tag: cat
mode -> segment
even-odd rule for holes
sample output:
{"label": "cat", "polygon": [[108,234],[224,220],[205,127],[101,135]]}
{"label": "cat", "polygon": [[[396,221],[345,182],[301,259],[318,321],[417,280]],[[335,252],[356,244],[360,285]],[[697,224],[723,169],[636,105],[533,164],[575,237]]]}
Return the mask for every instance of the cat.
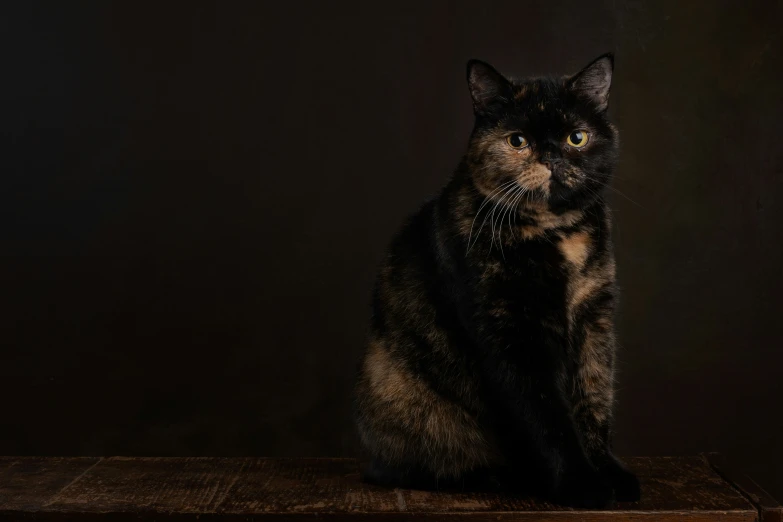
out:
{"label": "cat", "polygon": [[494,487],[529,493],[567,506],[599,508],[614,500],[638,500],[640,482],[610,450],[615,359],[614,310],[617,297],[610,215],[603,196],[618,157],[618,131],[606,117],[614,60],[612,53],[602,55],[574,76],[509,80],[484,61],[469,60],[467,78],[476,121],[465,154],[446,187],[409,219],[393,240],[379,272],[373,295],[370,334],[356,386],[355,413],[362,446],[370,460],[363,477],[370,483],[409,488]]}

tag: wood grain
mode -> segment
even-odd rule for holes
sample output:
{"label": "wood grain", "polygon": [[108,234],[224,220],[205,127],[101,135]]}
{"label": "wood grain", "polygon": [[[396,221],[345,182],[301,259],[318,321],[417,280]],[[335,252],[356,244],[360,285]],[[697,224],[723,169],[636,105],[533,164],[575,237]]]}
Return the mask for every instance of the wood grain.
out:
{"label": "wood grain", "polygon": [[207,458],[141,458],[114,457],[105,459],[86,476],[65,491],[51,499],[46,505],[49,510],[56,511],[103,512],[114,511],[150,511],[192,513],[208,513],[215,512],[233,486],[240,479],[242,468],[248,464],[247,459]]}
{"label": "wood grain", "polygon": [[90,519],[113,520],[309,520],[313,518],[396,521],[401,520],[554,520],[705,521],[711,520],[752,521],[758,518],[759,512],[740,490],[720,476],[703,457],[651,458],[628,459],[628,465],[639,474],[642,485],[642,500],[636,503],[622,503],[602,511],[580,511],[553,505],[521,496],[470,492],[430,492],[381,488],[361,483],[358,463],[352,459],[169,458],[139,458],[113,457],[102,459],[56,459],[12,458],[0,459],[0,520],[61,520]]}
{"label": "wood grain", "polygon": [[32,512],[41,509],[44,503],[58,493],[65,490],[88,470],[101,460],[97,458],[47,458],[25,457],[0,457],[0,511],[25,511]]}
{"label": "wood grain", "polygon": [[730,483],[752,503],[755,505],[759,512],[759,520],[762,522],[783,522],[783,506],[751,478],[737,469],[737,466],[729,462],[719,454],[712,453],[704,456],[705,459],[717,473]]}

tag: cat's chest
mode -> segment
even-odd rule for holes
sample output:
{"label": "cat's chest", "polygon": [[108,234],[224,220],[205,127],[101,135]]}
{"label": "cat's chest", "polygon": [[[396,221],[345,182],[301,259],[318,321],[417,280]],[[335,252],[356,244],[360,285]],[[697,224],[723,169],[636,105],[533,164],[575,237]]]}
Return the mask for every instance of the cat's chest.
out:
{"label": "cat's chest", "polygon": [[532,314],[547,316],[557,315],[563,321],[572,321],[576,310],[600,287],[614,278],[613,262],[600,252],[600,243],[593,230],[577,230],[555,233],[533,240],[524,241],[500,257],[488,261],[484,271],[486,282],[491,294]]}
{"label": "cat's chest", "polygon": [[589,304],[591,299],[599,292],[608,287],[613,287],[615,275],[614,259],[611,252],[606,250],[597,233],[590,230],[580,230],[559,235],[556,245],[562,258],[561,267],[565,282],[565,296],[564,308],[569,329],[574,327],[579,310]]}
{"label": "cat's chest", "polygon": [[489,256],[479,263],[480,276],[479,281],[480,292],[486,299],[506,304],[510,308],[522,311],[529,315],[538,312],[547,314],[564,308],[568,280],[568,273],[564,268],[561,254],[555,243],[544,239],[526,241],[506,250],[497,256]]}

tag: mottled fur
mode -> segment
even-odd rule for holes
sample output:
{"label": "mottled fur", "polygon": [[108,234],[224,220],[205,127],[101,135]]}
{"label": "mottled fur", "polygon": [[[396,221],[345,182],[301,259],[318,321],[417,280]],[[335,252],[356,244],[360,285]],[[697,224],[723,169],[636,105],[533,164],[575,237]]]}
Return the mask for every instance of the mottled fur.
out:
{"label": "mottled fur", "polygon": [[[613,315],[617,291],[610,233],[610,214],[601,195],[617,159],[617,132],[606,117],[613,58],[604,55],[575,76],[511,82],[482,62],[470,61],[467,74],[477,120],[467,151],[455,174],[439,196],[421,207],[394,239],[379,274],[374,295],[371,335],[357,387],[356,407],[360,438],[371,459],[365,478],[375,482],[403,487],[484,486],[492,484],[538,494],[569,505],[600,507],[612,497],[638,498],[638,481],[613,456],[610,449],[615,353]],[[590,133],[586,146],[576,148],[564,141],[573,131]],[[523,134],[529,146],[515,148],[508,139],[514,133]]]}

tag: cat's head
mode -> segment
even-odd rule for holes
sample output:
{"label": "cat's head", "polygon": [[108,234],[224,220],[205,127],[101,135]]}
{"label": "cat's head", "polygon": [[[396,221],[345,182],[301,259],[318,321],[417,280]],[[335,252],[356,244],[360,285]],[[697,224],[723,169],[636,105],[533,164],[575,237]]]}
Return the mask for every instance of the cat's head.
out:
{"label": "cat's head", "polygon": [[537,78],[512,82],[483,61],[471,60],[468,64],[468,81],[476,118],[467,156],[474,182],[480,192],[498,202],[507,204],[519,195],[518,201],[562,210],[584,207],[594,200],[609,181],[617,157],[618,139],[616,130],[609,122],[606,115],[613,68],[612,54],[605,54],[574,75],[560,78]]}

